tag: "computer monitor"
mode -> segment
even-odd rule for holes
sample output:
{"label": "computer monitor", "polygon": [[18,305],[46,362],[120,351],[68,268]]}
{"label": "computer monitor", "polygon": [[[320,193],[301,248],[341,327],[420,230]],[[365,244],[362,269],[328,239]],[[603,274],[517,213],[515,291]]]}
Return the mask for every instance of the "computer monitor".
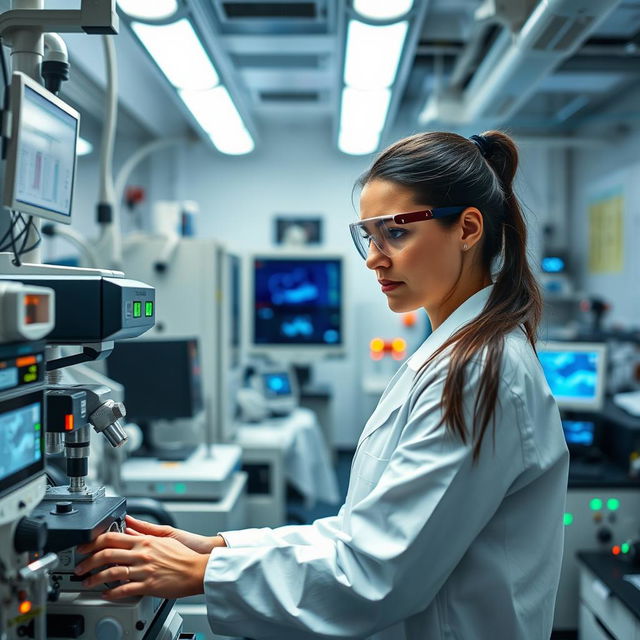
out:
{"label": "computer monitor", "polygon": [[201,377],[201,368],[199,360],[197,339],[185,339],[157,340],[137,340],[117,342],[113,351],[106,361],[107,375],[123,385],[125,389],[125,404],[128,417],[133,420],[145,421],[165,419],[192,418],[199,414],[203,408]]}
{"label": "computer monitor", "polygon": [[560,342],[547,342],[538,346],[538,355],[547,381],[560,409],[565,410],[596,412],[602,410],[604,395],[606,359],[606,345],[598,343]]}
{"label": "computer monitor", "polygon": [[44,468],[44,427],[43,394],[41,390],[33,393],[0,401],[0,496],[16,485],[41,473]]}
{"label": "computer monitor", "polygon": [[9,209],[67,224],[71,223],[73,192],[76,167],[76,147],[79,129],[79,113],[25,74],[15,71],[10,87],[10,101],[12,117],[12,129],[7,151],[3,204]]}
{"label": "computer monitor", "polygon": [[247,287],[248,297],[246,319],[248,349],[251,353],[271,356],[276,359],[294,361],[305,361],[309,358],[343,354],[345,345],[344,306],[344,272],[342,256],[312,252],[300,253],[283,253],[257,254],[249,257],[249,263],[246,270],[248,283]]}

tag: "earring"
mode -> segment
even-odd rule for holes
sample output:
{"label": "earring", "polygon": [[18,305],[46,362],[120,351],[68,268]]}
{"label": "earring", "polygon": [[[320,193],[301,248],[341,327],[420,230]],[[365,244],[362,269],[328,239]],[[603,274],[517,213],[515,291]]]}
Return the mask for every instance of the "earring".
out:
{"label": "earring", "polygon": [[468,250],[468,246],[467,243],[464,243],[463,245],[463,249],[464,251]]}

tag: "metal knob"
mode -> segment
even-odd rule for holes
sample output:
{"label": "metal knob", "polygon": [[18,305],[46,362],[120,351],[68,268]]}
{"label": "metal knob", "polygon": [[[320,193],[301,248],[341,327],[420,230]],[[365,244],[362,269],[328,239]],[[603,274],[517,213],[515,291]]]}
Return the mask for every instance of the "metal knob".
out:
{"label": "metal knob", "polygon": [[89,421],[93,426],[95,431],[104,435],[112,447],[118,447],[124,444],[128,439],[126,433],[118,420],[126,416],[126,410],[123,404],[109,399],[99,406],[89,417]]}
{"label": "metal knob", "polygon": [[14,548],[17,553],[30,552],[37,552],[42,550],[46,544],[48,532],[47,523],[43,520],[38,520],[28,517],[23,517],[17,524],[14,537]]}

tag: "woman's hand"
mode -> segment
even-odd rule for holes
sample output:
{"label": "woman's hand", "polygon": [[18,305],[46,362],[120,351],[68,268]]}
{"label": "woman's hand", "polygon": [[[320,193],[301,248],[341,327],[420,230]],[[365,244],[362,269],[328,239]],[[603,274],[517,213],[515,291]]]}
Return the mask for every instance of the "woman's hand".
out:
{"label": "woman's hand", "polygon": [[128,515],[126,517],[126,533],[133,535],[148,535],[166,538],[172,538],[180,542],[191,550],[201,554],[209,554],[216,547],[224,547],[226,544],[221,536],[216,536],[208,537],[195,534],[166,525],[159,525],[136,519]]}
{"label": "woman's hand", "polygon": [[108,600],[135,596],[148,595],[165,598],[173,598],[184,597],[204,593],[203,581],[209,555],[197,553],[172,537],[158,537],[140,534],[104,533],[91,543],[78,547],[78,551],[83,554],[93,554],[76,566],[75,573],[81,575],[95,569],[104,568],[83,581],[83,585],[90,587],[103,583],[122,580],[125,583],[105,591],[102,595]]}

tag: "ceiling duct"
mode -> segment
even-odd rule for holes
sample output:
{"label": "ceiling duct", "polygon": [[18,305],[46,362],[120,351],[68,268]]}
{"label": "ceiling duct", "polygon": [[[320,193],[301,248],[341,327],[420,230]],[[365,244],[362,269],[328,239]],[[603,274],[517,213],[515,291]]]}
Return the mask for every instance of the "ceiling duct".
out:
{"label": "ceiling duct", "polygon": [[421,122],[434,121],[468,124],[481,119],[489,126],[497,126],[512,116],[532,96],[543,79],[576,50],[621,0],[541,0],[516,36],[505,30],[499,36],[479,67],[464,91],[432,96],[420,116]]}

